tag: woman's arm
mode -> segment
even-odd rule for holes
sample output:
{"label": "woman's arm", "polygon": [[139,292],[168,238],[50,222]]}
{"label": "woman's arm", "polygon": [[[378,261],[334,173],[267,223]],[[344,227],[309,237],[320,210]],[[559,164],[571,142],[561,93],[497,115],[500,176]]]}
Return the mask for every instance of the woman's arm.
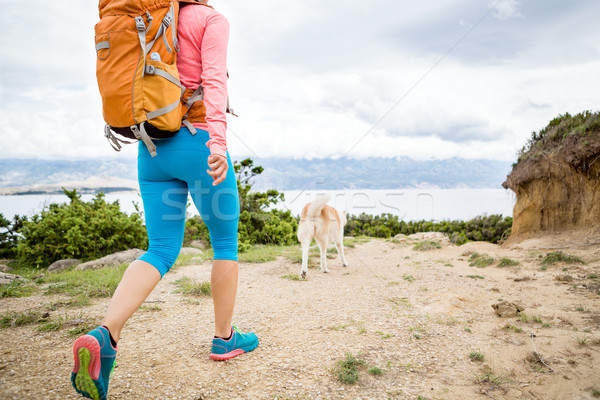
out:
{"label": "woman's arm", "polygon": [[225,17],[220,14],[216,13],[208,17],[201,45],[202,74],[201,79],[204,92],[204,104],[206,108],[206,119],[210,139],[206,144],[210,149],[211,155],[215,154],[226,158],[227,145],[226,136],[227,123],[226,118],[227,96],[227,50],[229,35],[229,24]]}

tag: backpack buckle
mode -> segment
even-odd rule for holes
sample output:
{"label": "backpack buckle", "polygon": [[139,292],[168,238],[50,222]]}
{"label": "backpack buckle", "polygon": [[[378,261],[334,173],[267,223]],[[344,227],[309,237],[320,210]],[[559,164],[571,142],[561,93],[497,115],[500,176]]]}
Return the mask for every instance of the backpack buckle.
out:
{"label": "backpack buckle", "polygon": [[147,74],[154,75],[155,73],[155,67],[151,65],[147,65],[145,69],[145,73]]}
{"label": "backpack buckle", "polygon": [[143,17],[139,16],[137,17],[135,17],[136,27],[138,31],[144,31],[146,30],[146,26],[144,22]]}
{"label": "backpack buckle", "polygon": [[166,29],[171,23],[171,14],[169,13],[167,13],[163,19],[163,21],[162,22]]}

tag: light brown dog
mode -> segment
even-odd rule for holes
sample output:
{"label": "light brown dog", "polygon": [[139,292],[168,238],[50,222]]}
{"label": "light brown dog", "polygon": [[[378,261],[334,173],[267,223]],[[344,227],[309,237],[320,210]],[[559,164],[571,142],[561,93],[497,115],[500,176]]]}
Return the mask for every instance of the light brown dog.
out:
{"label": "light brown dog", "polygon": [[329,242],[333,241],[336,245],[337,250],[341,262],[344,267],[348,266],[344,254],[343,244],[344,228],[347,221],[346,216],[346,211],[340,212],[333,207],[326,205],[330,198],[329,194],[318,194],[314,201],[305,205],[302,211],[298,229],[297,236],[302,248],[302,258],[301,277],[305,278],[308,271],[308,261],[309,247],[314,237],[320,249],[320,270],[325,273],[329,272],[326,261],[327,249]]}

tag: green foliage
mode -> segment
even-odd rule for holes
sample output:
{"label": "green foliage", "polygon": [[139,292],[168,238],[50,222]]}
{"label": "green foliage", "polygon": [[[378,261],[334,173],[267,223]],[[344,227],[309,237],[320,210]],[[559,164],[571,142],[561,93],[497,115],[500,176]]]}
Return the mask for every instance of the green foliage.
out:
{"label": "green foliage", "polygon": [[68,270],[44,275],[38,282],[44,284],[48,284],[43,293],[49,295],[58,294],[65,294],[77,298],[86,297],[99,298],[112,296],[121,279],[124,272],[129,265],[123,264],[116,268],[109,267],[93,270]]}
{"label": "green foliage", "polygon": [[48,315],[47,313],[42,315],[36,311],[27,311],[25,312],[14,312],[5,314],[0,316],[0,329],[23,326],[46,321]]}
{"label": "green foliage", "polygon": [[[238,250],[241,254],[250,249],[251,245],[260,244],[289,245],[297,243],[296,235],[298,220],[292,216],[290,211],[283,211],[272,208],[284,199],[284,194],[274,190],[269,190],[265,192],[252,192],[251,180],[265,170],[260,166],[254,166],[254,161],[248,158],[239,162],[234,162],[234,170],[236,174],[240,208],[240,215],[238,227]],[[187,219],[184,240],[184,246],[196,239],[201,240],[208,244],[210,240],[208,231],[200,216]]]}
{"label": "green foliage", "polygon": [[354,384],[358,381],[359,377],[359,373],[358,368],[367,365],[365,361],[355,356],[350,352],[347,352],[344,359],[337,362],[334,371],[338,377],[341,382],[347,384]]}
{"label": "green foliage", "polygon": [[494,263],[495,262],[494,258],[486,254],[480,254],[476,252],[472,253],[469,259],[470,263],[469,265],[481,268],[488,266]]}
{"label": "green foliage", "polygon": [[20,239],[19,231],[22,227],[27,218],[24,216],[15,215],[12,221],[7,220],[0,212],[0,258],[6,258],[11,259],[16,257],[18,240]]}
{"label": "green foliage", "polygon": [[129,216],[120,211],[119,202],[107,203],[104,199],[104,193],[97,194],[90,202],[81,201],[81,196],[74,191],[63,190],[72,202],[65,204],[51,204],[29,221],[24,221],[23,226],[20,232],[23,237],[19,242],[17,249],[18,257],[27,264],[45,268],[54,261],[66,258],[77,258],[84,261],[98,258],[112,253],[137,247],[145,248],[147,244],[146,231],[139,214],[135,213]]}
{"label": "green foliage", "polygon": [[26,297],[32,295],[36,291],[36,287],[19,280],[16,280],[9,283],[0,285],[0,298],[11,297]]}
{"label": "green foliage", "polygon": [[180,293],[184,295],[189,295],[199,297],[210,297],[212,293],[211,288],[211,284],[207,281],[197,282],[188,277],[183,277],[172,283],[179,287],[173,293]]}
{"label": "green foliage", "polygon": [[378,367],[371,367],[368,371],[371,375],[378,376],[382,375],[383,373],[383,371]]}
{"label": "green foliage", "polygon": [[499,215],[480,216],[468,221],[443,221],[439,222],[425,221],[401,221],[397,215],[385,214],[374,216],[362,213],[357,216],[351,215],[347,216],[348,221],[345,227],[345,235],[352,236],[366,236],[386,238],[400,234],[408,235],[419,232],[442,232],[448,234],[451,241],[455,244],[463,244],[470,240],[498,243],[512,226],[512,218]]}
{"label": "green foliage", "polygon": [[519,262],[508,257],[502,257],[499,262],[498,265],[498,267],[514,266],[519,265]]}
{"label": "green foliage", "polygon": [[573,116],[567,112],[558,116],[550,121],[548,125],[538,132],[533,131],[525,146],[518,152],[518,163],[528,158],[537,159],[544,152],[550,152],[559,149],[564,141],[569,138],[581,140],[582,146],[587,147],[594,135],[600,131],[600,112],[594,112],[587,110]]}
{"label": "green foliage", "polygon": [[563,262],[570,264],[578,263],[581,264],[585,264],[585,262],[580,258],[576,256],[571,255],[564,253],[561,251],[549,252],[542,260],[542,265],[546,265],[558,263]]}
{"label": "green foliage", "polygon": [[288,275],[283,275],[281,278],[290,280],[295,281],[306,281],[306,279],[305,278],[301,278],[299,275],[295,274],[290,274]]}
{"label": "green foliage", "polygon": [[483,361],[485,357],[483,353],[475,351],[474,351],[469,354],[469,359],[472,361],[482,362]]}
{"label": "green foliage", "polygon": [[437,241],[433,241],[425,240],[426,241],[421,241],[415,244],[413,248],[413,250],[423,251],[441,248],[441,244]]}

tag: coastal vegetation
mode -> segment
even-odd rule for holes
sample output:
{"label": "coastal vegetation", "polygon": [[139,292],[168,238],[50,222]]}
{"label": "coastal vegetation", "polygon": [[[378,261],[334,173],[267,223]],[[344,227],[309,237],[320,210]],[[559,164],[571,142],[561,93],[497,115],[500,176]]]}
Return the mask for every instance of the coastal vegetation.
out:
{"label": "coastal vegetation", "polygon": [[[129,215],[121,211],[118,201],[108,203],[101,192],[88,202],[83,201],[80,194],[73,190],[63,190],[71,202],[63,204],[49,204],[39,213],[30,218],[15,216],[11,222],[0,214],[0,258],[15,259],[18,265],[31,267],[46,268],[54,261],[66,258],[75,258],[86,261],[131,248],[147,248],[147,240],[142,211],[138,207],[136,212]],[[298,218],[289,211],[276,208],[284,201],[284,194],[276,190],[252,191],[253,180],[265,170],[260,166],[255,166],[253,160],[249,158],[233,164],[237,180],[240,208],[240,216],[238,228],[238,240],[241,257],[255,245],[267,250],[273,246],[296,246],[297,241]],[[392,214],[370,215],[363,213],[359,215],[349,215],[344,232],[346,236],[388,238],[401,234],[412,234],[418,232],[442,232],[447,234],[452,242],[459,245],[471,241],[499,242],[509,234],[513,218],[498,215],[480,216],[468,221],[404,221]],[[206,247],[210,246],[209,232],[201,217],[187,217],[183,246],[189,246],[192,241],[200,241]]]}

